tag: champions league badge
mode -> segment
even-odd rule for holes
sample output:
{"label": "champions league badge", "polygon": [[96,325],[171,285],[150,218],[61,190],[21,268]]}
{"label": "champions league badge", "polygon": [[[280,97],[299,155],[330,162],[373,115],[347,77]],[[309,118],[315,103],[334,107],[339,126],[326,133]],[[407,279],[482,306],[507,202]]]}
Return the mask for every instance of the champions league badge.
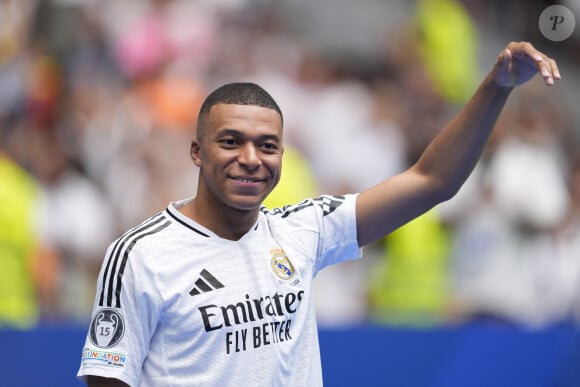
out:
{"label": "champions league badge", "polygon": [[285,254],[283,250],[279,249],[272,249],[271,252],[273,255],[271,261],[271,266],[273,271],[280,279],[284,280],[288,280],[292,278],[295,274],[295,270],[292,264],[288,258]]}
{"label": "champions league badge", "polygon": [[90,325],[89,334],[90,341],[99,348],[110,348],[116,345],[121,339],[124,333],[124,323],[120,314],[116,311],[112,309],[101,309],[94,317]]}

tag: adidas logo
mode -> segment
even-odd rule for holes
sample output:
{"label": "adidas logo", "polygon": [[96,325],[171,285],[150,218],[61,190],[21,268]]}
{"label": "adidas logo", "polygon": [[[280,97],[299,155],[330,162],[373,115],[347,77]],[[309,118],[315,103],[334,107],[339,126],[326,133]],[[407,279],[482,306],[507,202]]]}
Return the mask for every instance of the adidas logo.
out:
{"label": "adidas logo", "polygon": [[204,293],[224,287],[224,285],[218,280],[209,272],[205,268],[200,273],[200,278],[197,279],[194,286],[189,293],[190,296],[194,296],[199,294]]}

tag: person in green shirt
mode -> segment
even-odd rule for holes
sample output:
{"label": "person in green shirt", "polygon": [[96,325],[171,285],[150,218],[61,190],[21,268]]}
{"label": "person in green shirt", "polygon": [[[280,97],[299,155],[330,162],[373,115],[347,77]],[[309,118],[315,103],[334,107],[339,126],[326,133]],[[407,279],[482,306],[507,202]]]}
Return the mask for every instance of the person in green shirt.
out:
{"label": "person in green shirt", "polygon": [[0,149],[0,211],[0,327],[27,328],[34,326],[37,322],[39,317],[39,307],[34,277],[34,258],[36,254],[38,243],[38,237],[34,224],[35,208],[40,192],[38,185],[28,173],[9,157],[8,153]]}

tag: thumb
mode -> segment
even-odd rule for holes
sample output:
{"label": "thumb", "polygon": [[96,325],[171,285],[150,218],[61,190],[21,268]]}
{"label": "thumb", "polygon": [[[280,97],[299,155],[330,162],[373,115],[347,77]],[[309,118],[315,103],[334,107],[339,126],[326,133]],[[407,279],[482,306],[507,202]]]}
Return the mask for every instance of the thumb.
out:
{"label": "thumb", "polygon": [[510,50],[506,48],[507,49],[504,49],[500,55],[499,62],[502,68],[509,70],[509,68],[508,68],[512,58],[512,54]]}
{"label": "thumb", "polygon": [[500,85],[506,87],[512,87],[516,85],[517,81],[517,73],[514,69],[513,56],[511,50],[505,48],[501,53],[498,58],[496,68],[496,82]]}

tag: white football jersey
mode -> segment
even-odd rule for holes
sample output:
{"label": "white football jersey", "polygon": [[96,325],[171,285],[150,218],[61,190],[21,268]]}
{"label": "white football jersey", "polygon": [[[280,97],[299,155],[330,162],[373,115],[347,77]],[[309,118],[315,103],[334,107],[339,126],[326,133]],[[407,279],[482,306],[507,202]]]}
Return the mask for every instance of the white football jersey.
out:
{"label": "white football jersey", "polygon": [[311,282],[318,271],[328,265],[360,257],[361,251],[357,243],[355,212],[355,195],[342,196],[324,196],[280,209],[268,210],[263,207],[255,226],[238,241],[225,240],[177,211],[188,201],[172,202],[165,210],[124,234],[109,247],[99,276],[93,314],[83,351],[78,377],[82,380],[88,375],[116,378],[135,386],[322,386],[322,374]]}

